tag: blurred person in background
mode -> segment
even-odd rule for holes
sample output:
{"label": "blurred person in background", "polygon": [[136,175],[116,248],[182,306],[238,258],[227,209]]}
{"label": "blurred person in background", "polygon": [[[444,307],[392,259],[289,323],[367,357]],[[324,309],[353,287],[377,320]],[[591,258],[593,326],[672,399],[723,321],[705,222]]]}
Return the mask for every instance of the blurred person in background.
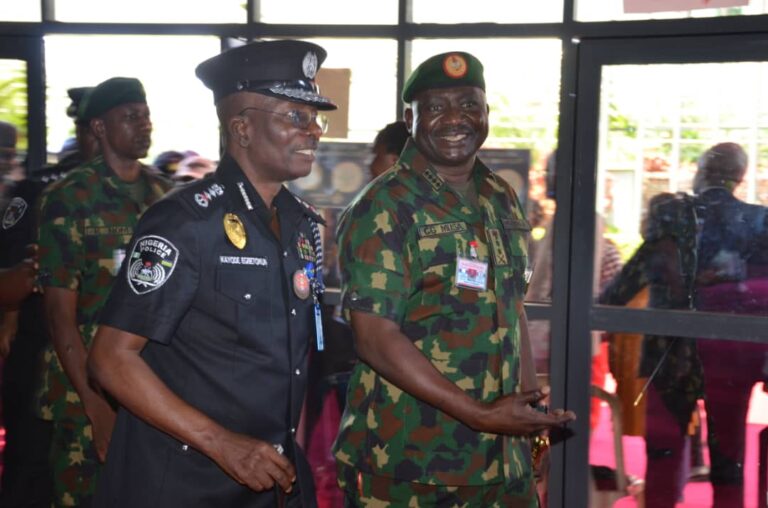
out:
{"label": "blurred person in background", "polygon": [[82,120],[88,123],[100,146],[100,156],[74,169],[49,186],[41,197],[39,230],[40,282],[43,289],[44,312],[51,340],[44,354],[43,380],[39,395],[38,408],[42,417],[53,422],[53,435],[50,455],[54,481],[54,506],[89,506],[94,492],[96,479],[105,456],[115,418],[115,410],[103,394],[88,382],[85,368],[86,356],[96,330],[96,320],[125,255],[125,249],[140,215],[172,186],[139,160],[147,156],[151,141],[152,124],[143,85],[134,78],[117,77],[106,80],[94,88],[84,105]]}
{"label": "blurred person in background", "polygon": [[[623,304],[647,284],[649,288],[649,306],[656,308],[768,315],[768,208],[746,203],[733,196],[745,176],[748,163],[746,152],[738,144],[727,142],[712,146],[700,157],[693,187],[694,195],[663,193],[652,198],[643,243],[601,297],[601,303]],[[643,395],[647,401],[646,418],[646,507],[674,507],[679,500],[688,477],[691,426],[697,418],[698,400],[704,397],[707,417],[707,439],[711,465],[709,478],[713,488],[713,507],[718,508],[741,508],[744,504],[743,484],[746,420],[753,384],[766,379],[764,369],[768,347],[760,343],[650,335],[644,339],[639,373],[650,381]]]}
{"label": "blurred person in background", "polygon": [[377,177],[393,166],[397,161],[410,135],[404,121],[398,120],[387,125],[381,130],[377,134],[374,140],[372,150],[374,157],[369,167],[372,180]]}
{"label": "blurred person in background", "polygon": [[17,290],[18,294],[13,305],[5,307],[2,318],[2,335],[0,339],[0,354],[5,357],[2,375],[2,400],[6,443],[3,453],[2,484],[0,491],[0,507],[49,507],[51,503],[51,472],[48,461],[52,431],[51,422],[40,419],[34,407],[35,394],[40,382],[40,366],[43,352],[49,340],[42,314],[42,297],[35,282],[38,267],[36,237],[37,225],[35,214],[38,198],[50,180],[59,178],[80,161],[88,161],[96,155],[97,147],[87,122],[83,121],[80,107],[83,99],[92,88],[69,89],[72,101],[66,111],[75,120],[78,149],[59,164],[44,168],[14,186],[9,205],[2,214],[2,226],[0,230],[0,267],[16,271],[16,278],[11,282],[0,275],[0,289]]}
{"label": "blurred person in background", "polygon": [[176,171],[171,175],[171,179],[175,182],[180,184],[189,182],[204,178],[211,175],[216,170],[216,164],[211,160],[196,154],[185,156],[178,164]]}

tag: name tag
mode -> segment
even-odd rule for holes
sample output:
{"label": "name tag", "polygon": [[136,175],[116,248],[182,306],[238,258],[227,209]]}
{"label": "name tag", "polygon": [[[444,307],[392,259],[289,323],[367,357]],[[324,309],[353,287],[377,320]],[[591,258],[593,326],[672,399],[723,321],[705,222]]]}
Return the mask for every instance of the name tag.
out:
{"label": "name tag", "polygon": [[118,235],[131,236],[133,233],[133,228],[129,226],[85,226],[84,231],[85,235],[91,236],[104,235]]}
{"label": "name tag", "polygon": [[431,224],[418,227],[418,234],[420,238],[438,236],[460,232],[465,232],[469,229],[465,222],[448,222],[450,223]]}
{"label": "name tag", "polygon": [[531,226],[527,221],[523,219],[519,219],[508,217],[501,219],[503,226],[506,230],[518,230],[531,231]]}
{"label": "name tag", "polygon": [[226,265],[240,265],[261,266],[265,267],[268,266],[267,259],[263,257],[232,256],[220,256],[220,263]]}

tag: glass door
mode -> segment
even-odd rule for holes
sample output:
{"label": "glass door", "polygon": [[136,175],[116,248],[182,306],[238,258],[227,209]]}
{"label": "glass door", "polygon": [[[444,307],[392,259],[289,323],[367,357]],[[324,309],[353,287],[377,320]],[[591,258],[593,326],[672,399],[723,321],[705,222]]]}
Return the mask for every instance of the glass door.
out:
{"label": "glass door", "polygon": [[768,40],[743,35],[632,40],[585,40],[580,43],[574,148],[561,156],[574,170],[570,227],[567,383],[567,406],[579,412],[575,438],[566,445],[563,491],[588,495],[591,506],[723,506],[758,506],[759,492],[759,435],[768,425],[768,401],[764,383],[768,378],[768,254]]}
{"label": "glass door", "polygon": [[42,77],[42,42],[40,38],[8,36],[0,36],[0,121],[12,124],[17,130],[16,160],[21,164],[4,169],[3,179],[15,179],[22,178],[26,172],[33,171],[41,166],[45,161],[44,133],[45,129],[43,84]]}

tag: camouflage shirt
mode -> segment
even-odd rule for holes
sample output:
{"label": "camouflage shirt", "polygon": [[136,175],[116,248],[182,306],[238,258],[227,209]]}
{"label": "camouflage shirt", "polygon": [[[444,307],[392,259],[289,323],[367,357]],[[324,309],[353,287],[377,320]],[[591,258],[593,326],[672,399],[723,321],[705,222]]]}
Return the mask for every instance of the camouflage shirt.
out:
{"label": "camouflage shirt", "polygon": [[[172,184],[144,167],[141,178],[134,183],[123,182],[106,164],[102,157],[69,172],[66,177],[53,183],[45,191],[39,204],[40,224],[38,233],[40,273],[42,287],[51,286],[77,291],[77,321],[80,333],[88,348],[94,336],[97,325],[97,315],[105,301],[139,217],[149,206],[165,194]],[[38,398],[38,410],[44,419],[68,419],[81,420],[85,418],[78,396],[64,372],[52,345],[44,353],[43,381]],[[135,196],[143,196],[143,200],[137,201]]]}
{"label": "camouflage shirt", "polygon": [[[397,322],[404,333],[441,373],[475,399],[487,402],[520,390],[520,329],[519,312],[523,296],[529,226],[513,190],[478,160],[472,172],[478,207],[462,199],[428,164],[411,140],[393,169],[371,183],[344,212],[339,229],[339,244],[343,309],[371,313]],[[526,439],[476,432],[451,417],[395,387],[365,363],[358,364],[351,377],[347,403],[334,451],[339,463],[368,473],[415,482],[442,485],[477,485],[508,482],[512,491],[529,492],[531,477],[530,450]],[[486,290],[478,290],[456,287],[457,257],[488,263]]]}

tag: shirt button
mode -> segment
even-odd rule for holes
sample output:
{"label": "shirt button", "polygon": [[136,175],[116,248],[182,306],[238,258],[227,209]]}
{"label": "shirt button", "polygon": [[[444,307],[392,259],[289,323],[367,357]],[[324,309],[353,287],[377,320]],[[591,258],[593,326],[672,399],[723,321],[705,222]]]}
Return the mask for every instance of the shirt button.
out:
{"label": "shirt button", "polygon": [[244,299],[246,300],[250,300],[252,297],[253,296],[249,293],[247,293],[243,295]]}
{"label": "shirt button", "polygon": [[292,309],[291,310],[291,315],[296,316],[297,314],[296,309],[294,308]]}
{"label": "shirt button", "polygon": [[189,447],[187,444],[183,444],[181,448],[182,450],[183,451],[187,451]]}
{"label": "shirt button", "polygon": [[301,374],[300,368],[299,370],[298,367],[295,371],[295,374],[298,376],[302,375]]}
{"label": "shirt button", "polygon": [[292,434],[296,434],[296,428],[293,427],[290,429],[291,433]]}
{"label": "shirt button", "polygon": [[288,257],[288,251],[283,251],[283,257]]}

